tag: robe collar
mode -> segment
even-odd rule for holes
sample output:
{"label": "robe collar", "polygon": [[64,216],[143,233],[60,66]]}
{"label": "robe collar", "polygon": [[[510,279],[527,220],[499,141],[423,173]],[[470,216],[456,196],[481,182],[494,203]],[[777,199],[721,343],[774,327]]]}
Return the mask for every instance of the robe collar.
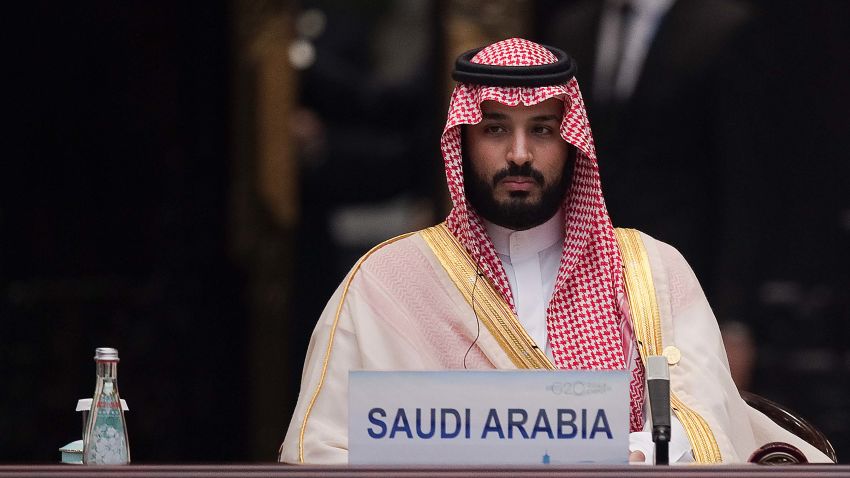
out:
{"label": "robe collar", "polygon": [[543,251],[564,240],[565,235],[564,218],[564,212],[560,210],[548,220],[542,224],[526,230],[518,231],[503,227],[483,219],[485,228],[493,243],[497,253],[501,255],[509,256],[512,262],[529,258]]}

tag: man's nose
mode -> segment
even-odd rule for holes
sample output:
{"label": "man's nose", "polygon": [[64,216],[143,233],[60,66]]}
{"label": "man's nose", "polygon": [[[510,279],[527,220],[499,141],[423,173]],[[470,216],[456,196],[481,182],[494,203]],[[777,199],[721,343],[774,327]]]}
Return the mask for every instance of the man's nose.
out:
{"label": "man's nose", "polygon": [[507,155],[507,160],[518,165],[522,165],[533,160],[533,156],[529,146],[529,139],[525,133],[520,131],[514,133],[511,147]]}

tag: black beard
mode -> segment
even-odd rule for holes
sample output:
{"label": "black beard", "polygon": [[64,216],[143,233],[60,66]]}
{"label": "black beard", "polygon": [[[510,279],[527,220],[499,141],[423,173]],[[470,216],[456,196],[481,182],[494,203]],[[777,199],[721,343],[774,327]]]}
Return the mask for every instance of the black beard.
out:
{"label": "black beard", "polygon": [[[563,170],[555,182],[547,185],[542,173],[532,168],[530,162],[520,166],[513,164],[499,172],[491,179],[483,178],[463,153],[463,171],[466,196],[472,206],[483,218],[500,226],[514,230],[526,230],[542,224],[554,216],[564,200],[571,181],[574,151],[571,147]],[[498,202],[494,196],[494,188],[498,182],[508,176],[528,177],[543,188],[540,200],[533,202],[527,200],[529,193],[525,191],[513,191],[508,202]]]}

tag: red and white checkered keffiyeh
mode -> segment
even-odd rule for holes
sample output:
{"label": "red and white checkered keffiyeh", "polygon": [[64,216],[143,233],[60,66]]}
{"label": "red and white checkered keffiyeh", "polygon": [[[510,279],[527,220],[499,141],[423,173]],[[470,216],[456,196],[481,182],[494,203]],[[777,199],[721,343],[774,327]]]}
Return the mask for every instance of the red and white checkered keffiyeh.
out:
{"label": "red and white checkered keffiyeh", "polygon": [[[453,208],[446,221],[449,229],[478,263],[482,271],[512,308],[516,309],[506,274],[480,218],[470,206],[465,195],[463,179],[460,124],[477,124],[482,118],[481,101],[492,100],[510,106],[522,105],[530,106],[553,97],[563,98],[565,107],[560,129],[561,137],[578,149],[571,186],[564,201],[566,231],[563,252],[553,295],[547,309],[548,338],[557,367],[563,369],[625,369],[633,346],[628,320],[621,314],[618,299],[625,296],[621,260],[613,228],[602,196],[595,148],[583,101],[577,82],[573,77],[567,84],[541,87],[496,87],[459,83],[452,93],[447,122],[441,138],[441,146]],[[506,66],[527,66],[554,63],[558,58],[543,46],[523,39],[513,38],[490,45],[471,58],[473,63]],[[631,376],[631,431],[642,430],[642,408],[644,399],[643,368],[638,359]]]}

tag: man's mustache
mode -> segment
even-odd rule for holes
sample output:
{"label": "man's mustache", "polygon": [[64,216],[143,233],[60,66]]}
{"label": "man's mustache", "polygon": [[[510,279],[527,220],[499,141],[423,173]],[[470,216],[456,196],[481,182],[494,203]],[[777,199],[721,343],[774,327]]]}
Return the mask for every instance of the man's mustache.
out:
{"label": "man's mustache", "polygon": [[532,168],[531,163],[526,162],[521,166],[512,163],[506,168],[500,171],[493,176],[493,188],[502,180],[508,177],[526,177],[530,178],[543,187],[545,179],[542,173],[536,169]]}

